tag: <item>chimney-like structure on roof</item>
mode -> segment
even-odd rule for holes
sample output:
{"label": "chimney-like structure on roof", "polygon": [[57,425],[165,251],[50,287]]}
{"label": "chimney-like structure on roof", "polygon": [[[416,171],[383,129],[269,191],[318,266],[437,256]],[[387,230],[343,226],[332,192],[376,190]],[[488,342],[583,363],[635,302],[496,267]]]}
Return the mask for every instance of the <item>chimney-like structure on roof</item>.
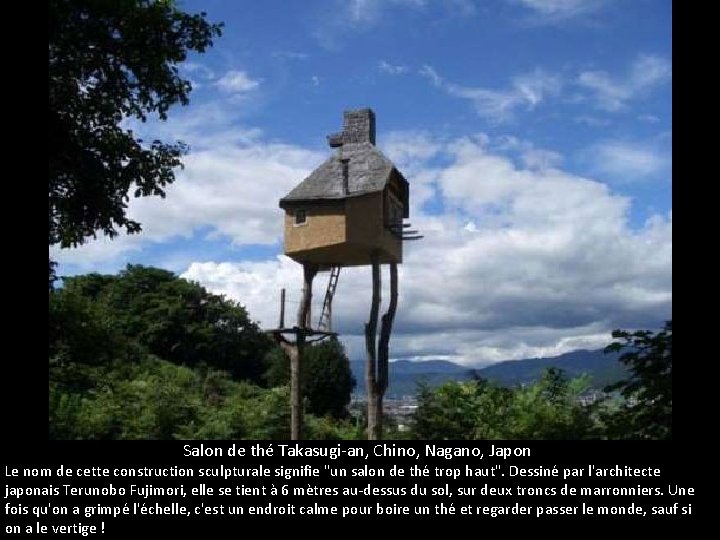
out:
{"label": "chimney-like structure on roof", "polygon": [[376,144],[376,125],[374,112],[368,107],[363,109],[344,111],[343,131],[328,136],[328,142],[331,147],[340,147],[344,144],[365,143]]}
{"label": "chimney-like structure on roof", "polygon": [[343,130],[345,143],[361,143],[368,142],[375,145],[376,137],[375,114],[370,108],[344,112],[344,121]]}

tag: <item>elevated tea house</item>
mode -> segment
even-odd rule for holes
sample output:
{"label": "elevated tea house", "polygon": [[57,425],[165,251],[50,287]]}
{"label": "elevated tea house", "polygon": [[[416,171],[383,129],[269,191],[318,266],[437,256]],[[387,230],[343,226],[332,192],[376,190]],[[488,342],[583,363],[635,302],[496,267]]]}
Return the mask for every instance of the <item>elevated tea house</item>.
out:
{"label": "elevated tea house", "polygon": [[409,185],[401,172],[375,146],[375,115],[370,108],[344,112],[343,132],[327,137],[330,144],[337,152],[279,201],[285,211],[284,242],[285,254],[298,262],[316,265],[321,270],[333,267],[368,265],[375,259],[381,264],[402,263],[403,219],[409,217]]}
{"label": "elevated tea house", "polygon": [[[398,299],[398,278],[397,265],[403,260],[403,241],[422,238],[403,221],[409,217],[409,184],[400,171],[375,146],[375,114],[368,108],[344,112],[343,132],[330,135],[327,142],[336,152],[279,201],[279,205],[284,211],[284,254],[303,265],[304,287],[295,327],[285,327],[284,288],[282,292],[279,328],[268,332],[273,333],[290,358],[291,386],[291,439],[300,439],[302,424],[302,399],[300,386],[303,350],[308,342],[331,336],[332,304],[341,267],[368,265],[372,267],[372,300],[370,318],[365,327],[367,353],[366,386],[368,390],[368,439],[380,439],[382,431],[382,401],[388,382],[389,341]],[[313,330],[311,322],[312,283],[318,272],[330,270],[330,277],[317,327]],[[384,263],[390,266],[390,299],[387,312],[379,319],[380,295],[380,268]],[[286,334],[294,335],[294,342],[284,338]],[[378,322],[381,333],[377,339]]]}

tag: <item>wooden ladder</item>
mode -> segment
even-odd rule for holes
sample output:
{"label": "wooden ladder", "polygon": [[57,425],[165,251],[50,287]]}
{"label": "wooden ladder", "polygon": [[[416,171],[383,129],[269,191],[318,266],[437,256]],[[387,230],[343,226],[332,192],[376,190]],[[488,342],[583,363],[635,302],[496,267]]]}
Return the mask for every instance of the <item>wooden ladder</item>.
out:
{"label": "wooden ladder", "polygon": [[338,282],[340,270],[341,267],[337,266],[333,266],[330,272],[330,276],[318,325],[318,330],[332,331],[332,302]]}

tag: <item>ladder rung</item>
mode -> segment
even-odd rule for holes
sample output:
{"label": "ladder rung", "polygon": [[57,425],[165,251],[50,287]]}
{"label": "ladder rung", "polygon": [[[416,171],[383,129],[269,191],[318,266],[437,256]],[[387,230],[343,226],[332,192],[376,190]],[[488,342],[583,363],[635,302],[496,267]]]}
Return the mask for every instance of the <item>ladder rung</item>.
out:
{"label": "ladder rung", "polygon": [[318,325],[318,329],[328,329],[330,322],[330,308],[339,277],[340,267],[331,267],[330,276],[326,293],[323,303],[323,307]]}

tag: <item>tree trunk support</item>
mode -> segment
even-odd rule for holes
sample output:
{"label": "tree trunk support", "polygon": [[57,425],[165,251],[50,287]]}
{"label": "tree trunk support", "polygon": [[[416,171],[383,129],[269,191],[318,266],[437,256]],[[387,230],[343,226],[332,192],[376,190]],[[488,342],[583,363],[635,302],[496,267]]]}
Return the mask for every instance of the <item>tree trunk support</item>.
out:
{"label": "tree trunk support", "polygon": [[298,330],[295,343],[286,343],[281,345],[288,355],[290,362],[290,391],[291,425],[291,440],[301,440],[302,436],[303,414],[302,377],[302,367],[306,335],[302,330],[310,329],[310,309],[312,298],[312,284],[318,268],[308,264],[303,264],[304,283],[302,300],[299,307],[297,324]]}
{"label": "tree trunk support", "polygon": [[379,343],[376,343],[378,316],[381,298],[381,286],[380,265],[375,258],[372,263],[372,301],[369,321],[365,326],[366,347],[367,353],[366,376],[366,382],[368,397],[368,421],[367,436],[369,440],[378,440],[382,439],[383,398],[388,386],[389,343],[395,314],[397,309],[398,285],[397,264],[390,263],[390,301],[387,312],[382,316]]}

